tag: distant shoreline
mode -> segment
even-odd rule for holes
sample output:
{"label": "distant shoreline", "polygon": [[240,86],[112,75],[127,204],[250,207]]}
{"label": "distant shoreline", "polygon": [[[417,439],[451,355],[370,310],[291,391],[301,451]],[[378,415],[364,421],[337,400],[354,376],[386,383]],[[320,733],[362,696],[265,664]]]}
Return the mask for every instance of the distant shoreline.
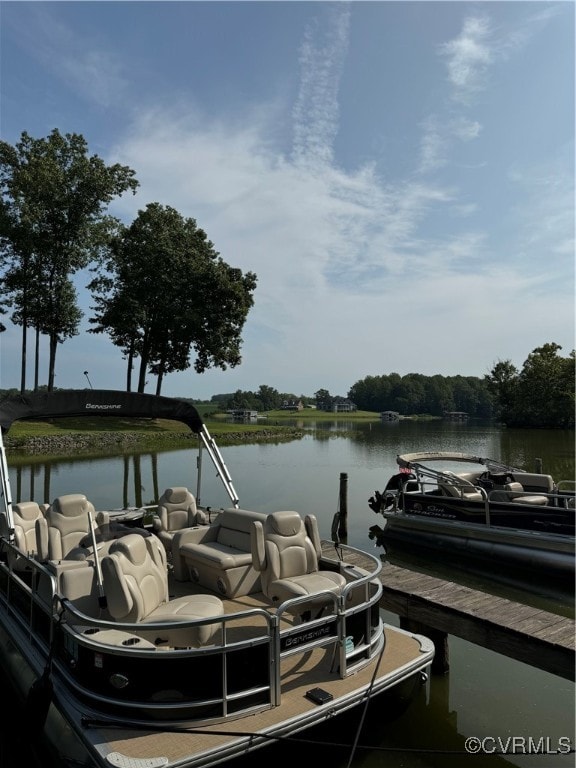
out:
{"label": "distant shoreline", "polygon": [[[92,454],[108,455],[112,452],[127,452],[151,450],[166,450],[196,446],[198,438],[193,432],[160,431],[155,433],[122,431],[80,432],[64,434],[40,435],[21,437],[6,437],[5,444],[12,458],[17,456],[21,462],[23,458],[43,456],[51,457]],[[222,432],[218,434],[217,441],[220,446],[267,442],[281,442],[300,439],[305,432],[296,428],[274,429],[263,428],[259,430]]]}

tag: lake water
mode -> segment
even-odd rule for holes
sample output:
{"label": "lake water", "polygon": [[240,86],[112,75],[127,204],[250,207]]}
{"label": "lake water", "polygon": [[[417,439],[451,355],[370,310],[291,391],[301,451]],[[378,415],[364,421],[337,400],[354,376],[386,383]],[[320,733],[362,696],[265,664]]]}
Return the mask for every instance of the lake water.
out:
{"label": "lake water", "polygon": [[[574,766],[574,754],[564,754],[566,744],[576,745],[574,684],[451,636],[449,640],[450,673],[431,677],[406,708],[377,699],[370,705],[354,754],[351,748],[362,713],[358,710],[315,732],[316,746],[285,743],[267,748],[246,760],[233,763],[236,768],[260,768],[274,761],[297,759],[339,767],[394,768],[493,768],[509,765],[525,768],[566,768]],[[339,507],[341,474],[347,474],[348,544],[387,556],[370,535],[370,527],[383,521],[368,508],[367,500],[376,488],[381,491],[395,468],[396,454],[424,450],[452,450],[484,456],[532,469],[540,458],[545,471],[558,479],[574,480],[574,432],[505,430],[493,425],[406,421],[386,424],[341,421],[308,425],[304,438],[287,443],[223,447],[221,451],[243,507],[268,511],[292,509],[317,515],[322,536],[329,538],[332,520]],[[23,464],[11,467],[12,497],[50,500],[63,493],[84,492],[98,509],[150,503],[169,485],[188,485],[195,493],[196,451],[171,451],[155,454]],[[452,570],[447,562],[426,565],[442,575],[567,615],[574,615],[572,600],[548,590],[529,591],[476,574]],[[204,451],[200,501],[217,508],[231,505]],[[480,754],[466,752],[466,738],[484,739]],[[383,612],[388,623],[398,624],[396,616]],[[516,752],[502,757],[497,751]]]}

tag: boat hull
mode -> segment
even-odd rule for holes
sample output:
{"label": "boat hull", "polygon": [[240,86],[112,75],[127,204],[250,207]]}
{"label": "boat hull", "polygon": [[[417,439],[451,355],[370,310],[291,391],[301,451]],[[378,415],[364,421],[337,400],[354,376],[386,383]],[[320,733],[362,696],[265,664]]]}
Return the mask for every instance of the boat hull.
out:
{"label": "boat hull", "polygon": [[535,572],[557,577],[573,582],[575,571],[575,547],[574,538],[548,533],[497,526],[487,526],[486,524],[399,513],[383,513],[385,520],[384,537],[404,543],[453,552],[462,556],[472,556],[486,561],[531,569]]}

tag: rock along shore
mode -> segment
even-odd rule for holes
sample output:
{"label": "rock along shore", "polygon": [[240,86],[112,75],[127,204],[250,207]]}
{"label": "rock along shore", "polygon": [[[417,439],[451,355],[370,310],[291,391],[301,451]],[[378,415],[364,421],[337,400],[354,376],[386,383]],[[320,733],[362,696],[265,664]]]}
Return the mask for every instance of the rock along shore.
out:
{"label": "rock along shore", "polygon": [[[72,455],[80,453],[100,453],[129,452],[141,450],[166,450],[172,447],[181,447],[189,443],[196,445],[198,441],[198,436],[190,432],[181,433],[177,432],[103,432],[80,432],[65,434],[29,437],[24,439],[7,436],[5,442],[7,449],[28,455]],[[242,431],[221,433],[215,438],[219,446],[267,442],[284,442],[301,438],[303,434],[302,430],[290,429],[283,431],[264,429],[256,431]]]}

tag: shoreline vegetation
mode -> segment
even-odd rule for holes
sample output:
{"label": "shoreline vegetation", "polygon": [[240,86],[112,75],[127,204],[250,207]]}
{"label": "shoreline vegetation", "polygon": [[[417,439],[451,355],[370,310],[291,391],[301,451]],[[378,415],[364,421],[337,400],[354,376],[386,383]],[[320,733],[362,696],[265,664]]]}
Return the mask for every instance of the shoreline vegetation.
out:
{"label": "shoreline vegetation", "polygon": [[[162,419],[117,419],[112,417],[94,418],[66,418],[47,421],[16,421],[5,439],[6,446],[11,452],[12,463],[35,457],[64,457],[74,455],[93,456],[150,451],[163,451],[189,447],[191,442],[196,443],[198,438],[193,432],[183,431],[181,423]],[[268,413],[256,422],[230,421],[226,413],[205,414],[203,418],[209,431],[220,446],[291,441],[301,439],[309,427],[305,426],[307,422],[344,420],[369,421],[379,421],[379,414],[374,412],[358,412],[339,414],[310,410],[302,412],[275,411]]]}

